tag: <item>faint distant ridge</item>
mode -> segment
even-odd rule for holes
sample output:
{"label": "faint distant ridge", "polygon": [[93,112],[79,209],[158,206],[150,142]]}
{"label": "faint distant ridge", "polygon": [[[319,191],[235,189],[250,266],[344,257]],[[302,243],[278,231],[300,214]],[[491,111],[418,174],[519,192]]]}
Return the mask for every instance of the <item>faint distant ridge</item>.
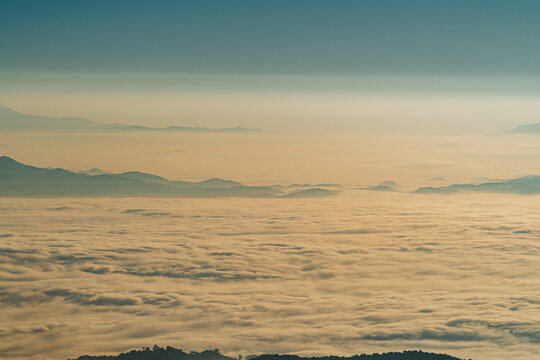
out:
{"label": "faint distant ridge", "polygon": [[61,130],[72,129],[82,131],[97,130],[103,127],[104,125],[96,122],[78,117],[52,117],[32,115],[22,113],[9,108],[0,106],[0,130]]}
{"label": "faint distant ridge", "polygon": [[401,187],[400,185],[393,181],[389,180],[381,183],[377,185],[371,186],[366,186],[357,188],[357,189],[362,190],[376,191],[385,192],[398,192]]}
{"label": "faint distant ridge", "polygon": [[[84,355],[72,360],[236,360],[235,358],[229,357],[221,354],[218,349],[199,352],[185,352],[181,349],[178,349],[168,346],[164,348],[155,345],[152,349],[147,347],[140,350],[134,350],[114,356],[109,355],[95,356]],[[370,355],[364,354],[347,357],[335,356],[309,357],[303,357],[295,355],[290,355],[268,354],[257,356],[250,356],[245,358],[251,360],[463,360],[453,356],[419,351],[406,351],[402,352],[376,353]]]}
{"label": "faint distant ridge", "polygon": [[336,195],[340,192],[336,190],[332,190],[321,188],[310,188],[306,189],[295,190],[289,193],[283,195],[280,197],[289,198],[300,198],[321,197],[327,197]]}
{"label": "faint distant ridge", "polygon": [[156,175],[135,171],[114,174],[95,169],[79,172],[74,172],[59,168],[40,168],[24,164],[6,156],[0,156],[0,197],[149,197],[182,197],[189,198],[244,197],[293,198],[324,197],[337,195],[339,191],[321,188],[307,188],[300,190],[288,190],[284,187],[278,188],[274,186],[248,186],[236,181],[217,178],[194,182],[178,180],[172,181]]}
{"label": "faint distant ridge", "polygon": [[519,126],[513,129],[508,130],[501,133],[502,134],[528,134],[539,135],[540,133],[540,122],[533,124],[527,124]]}
{"label": "faint distant ridge", "polygon": [[398,191],[400,187],[400,185],[393,181],[389,180],[381,183],[375,186],[369,187],[368,190],[377,191],[389,191],[391,192]]}
{"label": "faint distant ridge", "polygon": [[105,124],[78,117],[53,117],[33,115],[22,113],[7,107],[0,106],[0,130],[25,130],[77,132],[126,132],[141,131],[164,132],[185,132],[208,133],[265,133],[265,131],[260,129],[253,129],[241,127],[221,128],[196,127],[180,126],[171,126],[159,128],[133,125],[115,124]]}
{"label": "faint distant ridge", "polygon": [[449,186],[435,187],[419,187],[414,193],[449,194],[463,192],[478,192],[493,193],[516,194],[529,195],[536,194],[540,194],[540,176],[533,175],[512,179],[484,182],[476,184],[454,184]]}
{"label": "faint distant ridge", "polygon": [[175,126],[171,126],[160,128],[155,128],[143,126],[126,125],[118,124],[106,125],[109,130],[129,131],[157,131],[180,132],[201,132],[224,133],[233,133],[237,132],[244,133],[265,133],[265,131],[260,129],[253,129],[241,127],[227,128],[219,128],[197,127]]}

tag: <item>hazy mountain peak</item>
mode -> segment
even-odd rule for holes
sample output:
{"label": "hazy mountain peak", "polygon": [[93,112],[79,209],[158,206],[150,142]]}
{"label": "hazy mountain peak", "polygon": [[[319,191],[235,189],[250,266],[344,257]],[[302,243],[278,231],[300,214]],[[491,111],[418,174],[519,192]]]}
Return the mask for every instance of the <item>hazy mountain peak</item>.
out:
{"label": "hazy mountain peak", "polygon": [[321,197],[326,197],[338,195],[340,191],[320,188],[310,188],[308,189],[304,189],[296,190],[282,196],[284,198],[300,198]]}
{"label": "hazy mountain peak", "polygon": [[[232,180],[227,180],[215,177],[210,179],[198,182],[172,181],[159,176],[138,171],[134,171],[117,174],[101,173],[74,172],[60,168],[40,168],[22,164],[6,156],[1,156],[0,161],[0,196],[27,197],[60,197],[83,196],[102,196],[191,197],[279,197],[286,194],[282,191],[271,186],[248,186]],[[303,191],[305,192],[292,194],[288,197],[322,197],[338,194],[334,191],[313,188]],[[102,172],[98,169],[91,169],[95,172]]]}
{"label": "hazy mountain peak", "polygon": [[515,128],[505,131],[501,134],[540,134],[540,122],[536,122],[538,123],[531,124],[527,124],[515,127]]}
{"label": "hazy mountain peak", "polygon": [[0,167],[15,166],[22,166],[25,165],[19,162],[18,162],[12,158],[11,158],[7,156],[0,156]]}
{"label": "hazy mountain peak", "polygon": [[16,162],[15,160],[7,156],[0,156],[0,161],[4,162],[8,161],[11,162]]}
{"label": "hazy mountain peak", "polygon": [[223,187],[240,186],[243,184],[242,183],[230,180],[223,179],[215,177],[202,181],[198,183],[202,185],[212,186]]}
{"label": "hazy mountain peak", "polygon": [[16,111],[8,107],[4,106],[0,106],[0,115],[7,114],[12,114],[17,113]]}
{"label": "hazy mountain peak", "polygon": [[93,168],[88,170],[82,171],[77,172],[80,173],[92,176],[107,174],[109,173],[98,168]]}
{"label": "hazy mountain peak", "polygon": [[374,186],[368,186],[361,189],[366,190],[375,191],[388,192],[393,192],[397,191],[400,187],[400,185],[393,181],[389,180]]}
{"label": "hazy mountain peak", "polygon": [[376,186],[383,186],[391,188],[396,188],[400,187],[400,185],[393,181],[389,180],[383,182]]}

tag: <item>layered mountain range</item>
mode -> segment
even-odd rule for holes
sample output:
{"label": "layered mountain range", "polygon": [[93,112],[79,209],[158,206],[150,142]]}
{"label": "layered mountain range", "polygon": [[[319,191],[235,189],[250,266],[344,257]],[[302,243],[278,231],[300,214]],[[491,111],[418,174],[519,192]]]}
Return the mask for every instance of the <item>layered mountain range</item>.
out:
{"label": "layered mountain range", "polygon": [[135,196],[152,197],[157,196],[170,197],[319,197],[336,195],[339,191],[316,187],[301,187],[303,188],[276,186],[249,186],[235,181],[216,178],[195,182],[177,180],[173,181],[156,175],[135,171],[115,174],[103,172],[98,169],[93,169],[87,172],[78,172],[70,171],[60,168],[40,168],[24,164],[6,156],[0,156],[0,196],[9,197],[79,197]]}

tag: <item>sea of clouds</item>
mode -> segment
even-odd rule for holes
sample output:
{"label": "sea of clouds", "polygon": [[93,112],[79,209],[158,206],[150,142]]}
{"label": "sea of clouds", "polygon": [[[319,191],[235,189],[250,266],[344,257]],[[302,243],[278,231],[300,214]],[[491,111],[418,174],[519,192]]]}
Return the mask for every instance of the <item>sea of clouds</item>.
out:
{"label": "sea of clouds", "polygon": [[0,359],[64,359],[85,354],[113,353],[155,344],[176,346],[191,350],[219,348],[225,355],[288,352],[303,354],[347,354],[415,349],[447,353],[476,360],[540,358],[540,209],[537,196],[462,194],[448,196],[348,191],[335,198],[317,199],[1,199],[0,208]]}

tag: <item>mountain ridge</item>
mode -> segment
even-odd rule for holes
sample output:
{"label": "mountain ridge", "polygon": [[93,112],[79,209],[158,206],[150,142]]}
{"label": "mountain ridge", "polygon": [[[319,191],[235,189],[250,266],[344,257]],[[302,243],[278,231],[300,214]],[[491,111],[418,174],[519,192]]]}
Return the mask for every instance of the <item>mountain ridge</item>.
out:
{"label": "mountain ridge", "polygon": [[447,194],[465,192],[505,193],[506,194],[520,194],[525,195],[540,194],[540,176],[534,175],[529,175],[516,178],[491,181],[475,184],[453,184],[448,186],[436,187],[421,187],[414,191],[416,193],[442,193]]}
{"label": "mountain ridge", "polygon": [[187,132],[210,133],[267,133],[263,130],[242,127],[218,128],[181,126],[174,125],[157,128],[146,126],[119,124],[121,123],[105,124],[79,117],[55,117],[26,114],[4,106],[0,106],[0,130],[30,130],[53,131],[85,131],[108,132],[126,132],[141,131],[164,132]]}
{"label": "mountain ridge", "polygon": [[500,134],[524,134],[539,135],[540,133],[540,122],[537,122],[537,123],[521,125],[509,130],[504,131]]}
{"label": "mountain ridge", "polygon": [[[75,197],[79,196],[88,197],[114,196],[173,197],[204,197],[208,198],[221,197],[284,197],[293,192],[286,192],[271,186],[248,186],[236,181],[216,178],[193,182],[178,180],[172,181],[162,177],[137,171],[126,172],[117,174],[97,172],[94,176],[84,172],[74,172],[60,168],[40,168],[24,164],[6,156],[0,156],[0,197]],[[338,194],[336,190],[319,189],[309,192],[308,188],[303,197],[324,197]]]}

